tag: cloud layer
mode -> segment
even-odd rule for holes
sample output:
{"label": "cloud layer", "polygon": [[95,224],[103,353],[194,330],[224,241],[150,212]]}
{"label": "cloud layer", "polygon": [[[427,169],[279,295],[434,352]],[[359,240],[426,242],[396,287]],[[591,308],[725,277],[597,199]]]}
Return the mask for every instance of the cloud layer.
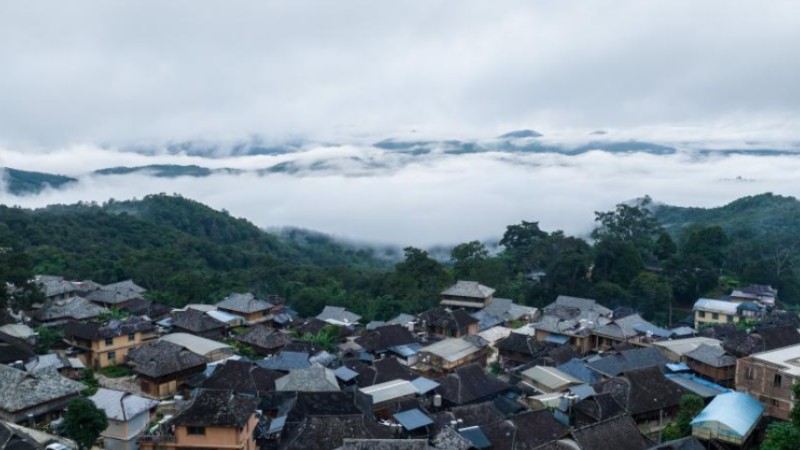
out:
{"label": "cloud layer", "polygon": [[662,0],[607,2],[584,0],[575,2],[514,0],[487,3],[482,1],[378,2],[364,0],[267,2],[151,1],[109,2],[80,0],[73,2],[4,2],[0,7],[0,142],[48,148],[79,143],[123,144],[199,138],[228,139],[255,134],[277,139],[296,135],[326,138],[418,131],[443,134],[493,133],[523,126],[548,129],[682,126],[781,131],[796,129],[800,119],[800,58],[793,43],[800,42],[800,15],[792,2]]}
{"label": "cloud layer", "polygon": [[[475,239],[498,238],[507,226],[524,220],[541,222],[542,228],[582,235],[591,229],[595,211],[609,210],[617,203],[649,194],[657,201],[682,206],[718,206],[742,196],[767,192],[800,196],[796,175],[800,170],[800,155],[767,156],[745,155],[699,157],[683,151],[672,155],[621,154],[593,151],[581,155],[488,153],[465,155],[401,156],[376,152],[374,148],[353,147],[319,148],[292,155],[205,159],[179,155],[146,156],[85,147],[50,153],[47,157],[0,151],[0,156],[15,161],[17,168],[64,173],[78,177],[80,182],[62,190],[50,190],[36,196],[16,197],[0,191],[0,203],[37,207],[55,203],[136,198],[153,193],[178,193],[250,220],[262,227],[299,226],[365,242],[423,246],[457,243]],[[328,170],[301,170],[293,174],[269,174],[215,175],[203,178],[157,178],[142,174],[118,176],[87,175],[90,170],[111,165],[169,163],[250,169],[269,166],[291,158],[307,168],[317,161],[328,161]],[[335,159],[342,154],[382,163],[378,168],[366,168],[348,159]]]}

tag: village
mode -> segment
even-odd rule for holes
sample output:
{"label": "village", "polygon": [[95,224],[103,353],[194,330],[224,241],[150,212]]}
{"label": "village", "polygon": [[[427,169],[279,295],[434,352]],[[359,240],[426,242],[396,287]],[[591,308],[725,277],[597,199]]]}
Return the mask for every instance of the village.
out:
{"label": "village", "polygon": [[[776,289],[761,284],[737,288],[721,299],[698,299],[687,319],[671,329],[655,326],[629,307],[612,310],[591,299],[560,295],[544,308],[528,307],[494,296],[495,290],[476,281],[460,281],[441,292],[439,307],[413,315],[404,313],[387,321],[362,323],[361,317],[341,307],[327,306],[315,317],[300,317],[283,298],[234,293],[214,304],[190,304],[177,310],[145,298],[145,290],[130,280],[107,285],[40,275],[35,281],[47,299],[0,327],[0,449],[74,449],[76,444],[58,433],[67,403],[83,394],[107,415],[108,425],[95,445],[108,450],[273,449],[402,449],[682,450],[759,448],[769,423],[789,420],[793,405],[792,386],[800,377],[800,316],[776,308]],[[699,413],[685,417],[686,398],[701,400]],[[42,350],[43,330],[57,339]]]}

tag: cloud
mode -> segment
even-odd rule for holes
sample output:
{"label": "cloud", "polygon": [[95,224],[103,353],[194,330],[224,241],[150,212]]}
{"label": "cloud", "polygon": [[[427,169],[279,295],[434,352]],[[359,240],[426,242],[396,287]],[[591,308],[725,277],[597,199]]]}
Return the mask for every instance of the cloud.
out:
{"label": "cloud", "polygon": [[[49,190],[38,196],[16,197],[0,192],[0,203],[39,207],[54,203],[139,198],[152,193],[177,193],[248,219],[263,228],[289,226],[303,227],[362,242],[425,246],[500,237],[507,226],[524,220],[539,221],[545,230],[562,229],[571,234],[586,235],[593,225],[594,211],[610,210],[617,203],[649,194],[657,201],[682,206],[719,206],[742,196],[769,192],[800,197],[796,176],[800,168],[800,156],[772,156],[744,155],[699,157],[683,151],[672,155],[618,154],[596,151],[580,155],[487,153],[462,155],[433,155],[402,158],[392,154],[375,153],[375,149],[350,146],[343,150],[318,148],[289,156],[310,167],[315,161],[330,161],[330,169],[320,171],[302,170],[295,174],[243,175],[215,175],[204,178],[155,178],[142,174],[106,177],[81,174],[79,183],[62,190]],[[109,161],[116,157],[127,162],[198,162],[189,157],[161,155],[148,157],[92,148],[73,148],[47,165],[44,158],[31,160],[49,170],[65,163],[68,153],[80,161]],[[258,167],[279,157],[203,159],[219,166]],[[350,155],[382,162],[385,167],[368,169],[346,160],[343,166],[330,158],[345,150]],[[31,169],[33,162],[22,168]]]}
{"label": "cloud", "polygon": [[491,134],[522,126],[553,129],[664,126],[725,127],[748,130],[798,128],[800,60],[787,43],[800,41],[800,16],[791,2],[653,1],[598,2],[500,1],[371,2],[366,0],[269,2],[148,1],[110,2],[80,1],[72,2],[17,2],[0,5],[0,141],[28,148],[82,144],[178,141],[197,138],[234,139],[253,134],[280,138],[297,135],[324,138],[416,130],[445,134]]}

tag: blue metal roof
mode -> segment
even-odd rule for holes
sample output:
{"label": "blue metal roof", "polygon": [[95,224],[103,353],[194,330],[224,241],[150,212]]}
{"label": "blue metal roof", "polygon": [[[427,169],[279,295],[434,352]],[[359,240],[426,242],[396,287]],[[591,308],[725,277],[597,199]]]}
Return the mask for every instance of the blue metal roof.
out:
{"label": "blue metal roof", "polygon": [[667,363],[666,366],[671,372],[686,372],[692,370],[689,366],[684,363]]}
{"label": "blue metal roof", "polygon": [[413,409],[395,414],[393,416],[406,430],[411,431],[434,423],[432,420],[418,409]]}
{"label": "blue metal roof", "polygon": [[282,431],[286,423],[287,417],[286,415],[274,418],[270,423],[269,429],[268,433],[273,434],[271,433],[276,433]]}
{"label": "blue metal roof", "polygon": [[352,370],[345,366],[342,366],[333,371],[336,377],[344,381],[350,381],[358,376],[358,372]]}
{"label": "blue metal roof", "polygon": [[416,342],[412,344],[402,345],[393,346],[388,348],[389,350],[398,354],[406,358],[416,355],[419,351],[422,346]]}
{"label": "blue metal roof", "polygon": [[592,384],[600,381],[601,376],[596,372],[592,370],[582,361],[576,358],[572,358],[571,360],[563,364],[556,366],[557,369],[574,377],[586,383]]}
{"label": "blue metal roof", "polygon": [[422,395],[431,391],[440,385],[440,383],[434,381],[424,377],[418,377],[410,382],[415,386],[421,396]]}
{"label": "blue metal roof", "polygon": [[472,426],[474,427],[463,428],[458,430],[461,435],[467,439],[472,442],[473,446],[479,449],[489,448],[491,447],[491,443],[479,426]]}
{"label": "blue metal roof", "polygon": [[691,422],[692,427],[704,427],[706,423],[717,422],[728,428],[722,430],[719,434],[729,434],[742,439],[747,437],[759,421],[764,410],[764,406],[758,401],[747,394],[736,392],[728,392],[717,396]]}
{"label": "blue metal roof", "polygon": [[671,381],[694,393],[703,398],[710,398],[730,391],[730,390],[719,385],[691,374],[667,374],[664,376]]}
{"label": "blue metal roof", "polygon": [[544,342],[549,342],[559,344],[565,344],[570,341],[570,337],[569,336],[553,334],[551,334],[544,338]]}

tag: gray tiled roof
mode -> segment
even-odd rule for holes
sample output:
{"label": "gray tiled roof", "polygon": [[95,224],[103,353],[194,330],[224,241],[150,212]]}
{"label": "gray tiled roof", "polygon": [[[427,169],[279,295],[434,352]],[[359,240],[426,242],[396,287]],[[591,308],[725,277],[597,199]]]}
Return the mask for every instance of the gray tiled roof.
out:
{"label": "gray tiled roof", "polygon": [[140,298],[145,291],[145,289],[137,285],[131,280],[127,280],[121,282],[105,285],[87,295],[88,299],[95,302],[107,304],[116,304],[125,302],[136,298]]}
{"label": "gray tiled roof", "polygon": [[36,320],[44,322],[62,319],[69,319],[82,320],[96,317],[103,313],[108,312],[107,309],[97,305],[82,297],[75,297],[62,301],[54,302],[38,310],[34,316]]}
{"label": "gray tiled roof", "polygon": [[492,295],[496,291],[494,289],[474,281],[466,281],[458,280],[456,284],[441,292],[441,295],[446,296],[453,296],[473,298],[480,299],[484,299]]}
{"label": "gray tiled roof", "polygon": [[34,373],[30,373],[0,364],[0,409],[11,412],[19,411],[72,395],[78,395],[86,386],[80,383],[61,376],[53,369],[47,369]]}
{"label": "gray tiled roof", "polygon": [[291,370],[289,374],[275,380],[276,391],[296,391],[311,392],[338,391],[340,390],[337,379],[333,371],[317,364],[305,369]]}
{"label": "gray tiled roof", "polygon": [[104,411],[109,419],[120,421],[128,421],[141,414],[156,407],[159,402],[155,400],[149,399],[125,392],[103,388],[99,388],[95,394],[90,399],[96,406]]}
{"label": "gray tiled roof", "polygon": [[156,378],[178,372],[195,367],[204,367],[207,362],[206,358],[195,353],[179,345],[167,341],[159,340],[159,341],[148,343],[131,350],[128,354],[129,361],[135,366],[135,371],[144,375]]}
{"label": "gray tiled roof", "polygon": [[357,323],[362,317],[348,311],[344,307],[326,306],[323,310],[316,318],[323,321],[331,323],[347,323],[345,324]]}
{"label": "gray tiled roof", "polygon": [[215,305],[219,308],[247,314],[262,311],[270,310],[274,305],[266,301],[258,299],[251,293],[247,293],[243,294],[239,293],[233,293]]}
{"label": "gray tiled roof", "polygon": [[720,347],[703,344],[692,351],[685,354],[684,356],[716,368],[734,366],[736,365],[736,358],[728,353]]}

